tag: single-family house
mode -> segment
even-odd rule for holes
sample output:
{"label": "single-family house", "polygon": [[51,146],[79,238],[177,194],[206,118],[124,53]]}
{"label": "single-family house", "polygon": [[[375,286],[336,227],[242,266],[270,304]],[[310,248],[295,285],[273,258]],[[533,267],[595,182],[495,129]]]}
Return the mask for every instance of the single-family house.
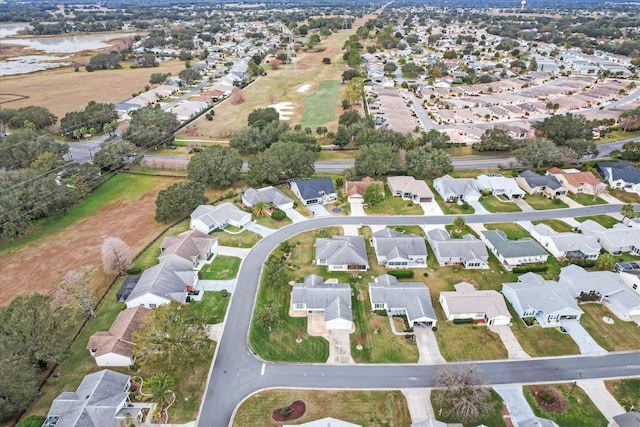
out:
{"label": "single-family house", "polygon": [[633,269],[635,270],[619,271],[618,273],[624,282],[627,286],[629,288],[637,294],[640,295],[640,269]]}
{"label": "single-family house", "polygon": [[141,407],[129,406],[130,375],[108,370],[102,370],[97,372],[86,375],[75,392],[63,392],[54,399],[45,421],[42,427],[82,427],[89,426],[112,427],[120,426],[123,421],[129,419],[142,422],[142,412]]}
{"label": "single-family house", "polygon": [[581,194],[598,195],[603,193],[606,189],[607,185],[599,180],[591,171],[580,171],[576,169],[562,169],[555,167],[547,170],[547,175],[551,175],[557,178],[560,183],[570,192],[576,194]]}
{"label": "single-family house", "polygon": [[488,262],[489,256],[485,244],[470,234],[464,235],[462,239],[452,239],[447,231],[440,229],[434,229],[427,232],[427,239],[440,266],[455,265],[461,265],[465,268],[472,269],[485,269],[489,268]]}
{"label": "single-family house", "polygon": [[369,186],[374,185],[378,187],[383,197],[385,196],[384,183],[367,176],[360,181],[345,181],[345,190],[347,197],[349,203],[357,202],[364,203],[364,194],[366,190]]}
{"label": "single-family house", "polygon": [[373,233],[371,242],[376,254],[377,260],[379,264],[384,265],[389,269],[398,268],[426,268],[427,264],[427,250],[424,238],[414,234],[405,234],[389,228],[385,228],[381,230]]}
{"label": "single-family house", "polygon": [[120,311],[108,331],[100,331],[95,333],[90,337],[87,348],[98,366],[118,366],[125,367],[133,365],[134,361],[134,344],[131,337],[132,333],[139,329],[142,325],[143,320],[150,310],[142,306],[138,306]]}
{"label": "single-family house", "polygon": [[623,224],[615,224],[613,228],[605,228],[600,224],[592,220],[587,220],[578,225],[583,235],[594,236],[600,244],[603,249],[613,254],[618,254],[624,252],[629,252],[635,255],[640,255],[640,229],[626,226]]}
{"label": "single-family house", "polygon": [[329,271],[365,271],[369,269],[369,264],[365,246],[364,238],[361,236],[332,236],[332,238],[320,238],[316,239],[315,248],[315,263],[318,265],[327,265]]}
{"label": "single-family house", "polygon": [[421,180],[417,180],[410,176],[394,176],[387,178],[387,184],[394,197],[400,197],[405,200],[411,200],[417,203],[422,202],[431,202],[433,199],[433,193],[425,181]]}
{"label": "single-family house", "polygon": [[500,293],[494,290],[478,290],[471,284],[464,281],[454,285],[455,291],[440,292],[439,301],[444,311],[447,320],[453,321],[455,319],[471,319],[482,320],[488,325],[508,325],[511,321],[511,316],[503,297]]}
{"label": "single-family house", "polygon": [[303,282],[294,284],[293,287],[291,301],[291,308],[292,312],[306,312],[308,315],[316,313],[323,313],[326,327],[329,330],[351,330],[353,327],[353,321],[351,305],[351,288],[349,284],[342,283],[332,280],[325,282],[322,277],[315,275],[310,275],[305,277]]}
{"label": "single-family house", "polygon": [[487,246],[492,253],[494,253],[504,268],[510,271],[513,267],[535,263],[543,263],[547,261],[548,253],[534,240],[528,237],[516,240],[510,240],[502,230],[483,230],[481,233],[481,239]]}
{"label": "single-family house", "polygon": [[640,193],[640,171],[628,161],[616,161],[614,162],[600,162],[596,163],[596,169],[602,178],[608,182],[610,187],[614,189],[623,189],[630,192]]}
{"label": "single-family house", "polygon": [[361,427],[361,425],[356,424],[348,422],[331,417],[326,417],[324,418],[295,425],[287,424],[283,425],[283,427]]}
{"label": "single-family house", "polygon": [[634,411],[630,411],[623,414],[618,415],[613,417],[613,421],[609,425],[609,427],[636,427],[640,426],[640,413]]}
{"label": "single-family house", "polygon": [[494,195],[501,195],[510,200],[524,197],[526,193],[518,185],[514,178],[507,178],[499,174],[481,174],[476,179],[476,187],[481,193],[486,190],[490,192]]}
{"label": "single-family house", "polygon": [[596,260],[599,256],[601,247],[596,238],[592,236],[571,232],[558,232],[547,225],[541,223],[534,226],[530,231],[531,236],[536,240],[548,251],[555,257],[559,259],[569,258],[570,259],[585,259]]}
{"label": "single-family house", "polygon": [[535,318],[541,327],[559,327],[562,320],[579,320],[583,312],[578,306],[577,301],[568,286],[559,286],[557,282],[545,279],[537,274],[530,272],[519,276],[517,282],[503,284],[502,293],[512,306],[520,318]]}
{"label": "single-family house", "polygon": [[429,289],[423,282],[398,282],[397,278],[389,274],[385,274],[377,277],[373,283],[369,283],[369,293],[372,310],[386,310],[389,315],[406,315],[410,327],[414,327],[417,322],[420,326],[433,327],[437,326],[437,318],[431,302],[430,293]]}
{"label": "single-family house", "polygon": [[293,193],[301,200],[304,205],[323,204],[327,204],[337,200],[338,195],[331,178],[323,177],[324,178],[308,179],[297,179],[289,181],[289,186]]}
{"label": "single-family house", "polygon": [[190,228],[198,230],[207,234],[219,229],[224,229],[227,225],[231,225],[240,228],[247,224],[251,221],[251,214],[240,209],[232,203],[227,202],[216,206],[208,205],[199,205],[190,216]]}
{"label": "single-family house", "polygon": [[198,273],[175,264],[167,262],[161,262],[161,263],[145,270],[127,299],[125,304],[129,308],[143,306],[149,308],[156,308],[158,305],[167,304],[174,300],[180,303],[188,302],[188,293],[196,287],[198,279],[197,275]]}
{"label": "single-family house", "polygon": [[597,298],[597,301],[604,304],[618,317],[625,320],[630,320],[632,316],[640,316],[640,296],[630,288],[629,288],[620,274],[609,271],[598,271],[588,272],[583,268],[576,265],[570,265],[561,269],[558,281],[560,285],[564,285],[568,286],[575,298],[588,296],[590,300]]}
{"label": "single-family house", "polygon": [[280,190],[272,186],[270,186],[257,189],[250,188],[245,191],[242,197],[242,201],[245,206],[251,207],[261,201],[269,204],[274,207],[282,210],[291,209],[293,208],[293,200]]}
{"label": "single-family house", "polygon": [[205,262],[212,259],[215,255],[218,247],[218,239],[203,232],[197,229],[181,233],[177,236],[171,236],[164,238],[160,246],[161,253],[158,259],[160,262],[167,261],[185,268],[196,269]]}
{"label": "single-family house", "polygon": [[548,198],[554,198],[560,196],[566,195],[567,190],[558,180],[555,176],[549,175],[540,175],[532,171],[527,170],[520,173],[515,179],[520,187],[529,194],[534,195],[542,195]]}
{"label": "single-family house", "polygon": [[449,175],[444,175],[444,176],[434,179],[433,184],[435,189],[442,197],[444,201],[451,202],[462,202],[479,201],[481,195],[476,186],[476,180],[469,178],[454,178]]}

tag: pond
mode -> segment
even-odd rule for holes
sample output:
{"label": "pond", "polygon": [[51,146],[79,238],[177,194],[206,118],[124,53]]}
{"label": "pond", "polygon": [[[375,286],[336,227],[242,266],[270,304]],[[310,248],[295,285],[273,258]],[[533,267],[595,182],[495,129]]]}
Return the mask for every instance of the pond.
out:
{"label": "pond", "polygon": [[0,27],[0,39],[10,36],[18,34],[22,30],[26,29],[30,25],[27,23],[3,23]]}
{"label": "pond", "polygon": [[46,53],[77,53],[86,50],[93,50],[105,48],[111,46],[105,41],[126,38],[134,35],[127,33],[107,33],[105,34],[88,34],[68,36],[21,38],[9,38],[2,41],[6,44],[13,44],[28,47],[28,48],[42,51]]}

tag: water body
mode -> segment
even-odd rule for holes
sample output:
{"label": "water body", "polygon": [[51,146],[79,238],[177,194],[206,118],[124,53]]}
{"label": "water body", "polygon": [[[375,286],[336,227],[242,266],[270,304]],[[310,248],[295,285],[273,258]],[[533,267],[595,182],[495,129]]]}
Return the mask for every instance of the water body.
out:
{"label": "water body", "polygon": [[27,23],[3,23],[0,27],[0,39],[14,35],[16,35],[22,30],[26,29],[30,25]]}

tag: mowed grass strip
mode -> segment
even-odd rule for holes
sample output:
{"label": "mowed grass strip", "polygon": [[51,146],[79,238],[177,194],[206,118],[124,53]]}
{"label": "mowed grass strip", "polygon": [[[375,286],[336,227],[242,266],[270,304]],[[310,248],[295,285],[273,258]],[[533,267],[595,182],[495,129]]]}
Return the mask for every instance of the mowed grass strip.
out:
{"label": "mowed grass strip", "polygon": [[240,405],[233,421],[233,427],[279,426],[283,424],[273,420],[271,414],[276,410],[289,405],[296,400],[302,400],[306,406],[306,411],[304,416],[294,421],[295,424],[313,421],[326,417],[332,417],[348,422],[369,427],[410,427],[411,419],[405,397],[400,391],[332,391],[294,390],[278,389],[261,391],[251,396]]}
{"label": "mowed grass strip", "polygon": [[523,228],[519,225],[514,223],[492,223],[484,225],[487,230],[500,230],[505,233],[508,239],[512,240],[516,240],[521,239],[527,237],[531,237],[529,233]]}
{"label": "mowed grass strip", "polygon": [[533,209],[538,210],[548,210],[555,209],[568,208],[569,206],[561,200],[557,198],[555,199],[549,199],[543,196],[539,195],[527,195],[525,200]]}
{"label": "mowed grass strip", "polygon": [[588,206],[606,204],[608,203],[600,197],[598,197],[594,200],[592,195],[584,194],[579,194],[567,193],[568,197],[571,199],[584,206]]}
{"label": "mowed grass strip", "polygon": [[576,217],[575,220],[579,222],[584,222],[587,220],[591,220],[601,225],[606,228],[612,228],[614,225],[619,223],[619,221],[612,217],[608,215],[602,214],[597,215],[580,217]]}
{"label": "mowed grass strip", "polygon": [[[255,232],[247,230],[243,230],[238,233],[236,228],[230,232],[222,230],[214,231],[211,235],[218,238],[219,245],[242,248],[252,248],[262,237]],[[226,227],[230,229],[233,227]]]}
{"label": "mowed grass strip", "polygon": [[640,378],[634,379],[628,379],[605,381],[605,385],[609,391],[624,408],[626,410],[630,410],[631,406],[635,408],[640,408]]}
{"label": "mowed grass strip", "polygon": [[239,267],[242,260],[237,257],[221,255],[217,255],[212,262],[203,266],[200,271],[200,278],[207,280],[227,280],[235,278],[238,272]]}
{"label": "mowed grass strip", "polygon": [[580,387],[574,386],[574,383],[557,384],[547,386],[556,389],[564,399],[568,401],[569,407],[563,412],[556,412],[546,411],[539,406],[532,394],[533,392],[531,386],[527,386],[523,387],[524,394],[535,415],[539,417],[550,419],[560,426],[593,427],[600,427],[608,425],[606,419],[593,403],[589,397]]}
{"label": "mowed grass strip", "polygon": [[623,203],[630,203],[634,204],[636,203],[640,203],[640,196],[636,193],[630,192],[620,189],[609,189],[608,191],[610,195],[619,200]]}
{"label": "mowed grass strip", "polygon": [[[580,307],[585,313],[581,318],[580,322],[593,338],[600,345],[608,351],[617,351],[640,350],[640,331],[636,323],[632,321],[625,322],[612,315],[608,309],[602,304],[589,303],[580,305]],[[602,318],[609,315],[615,322],[612,324],[605,323]]]}
{"label": "mowed grass strip", "polygon": [[161,251],[160,247],[164,237],[175,236],[185,231],[189,230],[189,219],[185,219],[167,230],[156,238],[140,255],[136,257],[133,266],[139,268],[144,271],[144,270],[153,266],[159,263],[158,257],[161,255]]}
{"label": "mowed grass strip", "polygon": [[480,202],[484,208],[490,212],[494,213],[503,212],[521,212],[520,207],[514,203],[510,201],[505,201],[496,196],[491,195],[489,196],[484,196],[480,198]]}
{"label": "mowed grass strip", "polygon": [[193,302],[195,310],[205,314],[207,324],[216,324],[222,322],[224,318],[231,296],[228,292],[226,298],[222,296],[221,292],[217,291],[208,291],[204,293],[202,300]]}
{"label": "mowed grass strip", "polygon": [[394,197],[389,188],[385,184],[385,198],[382,202],[371,207],[366,207],[365,210],[366,214],[371,215],[423,215],[424,212],[419,204],[414,203],[409,200],[404,200],[400,197]]}
{"label": "mowed grass strip", "polygon": [[542,220],[532,221],[532,225],[544,224],[550,227],[557,232],[572,232],[572,227],[564,221],[553,219],[549,219],[547,220]]}
{"label": "mowed grass strip", "polygon": [[336,109],[338,102],[338,95],[341,82],[336,80],[325,80],[320,83],[317,91],[307,97],[304,101],[305,113],[300,122],[301,126],[318,127],[336,119]]}

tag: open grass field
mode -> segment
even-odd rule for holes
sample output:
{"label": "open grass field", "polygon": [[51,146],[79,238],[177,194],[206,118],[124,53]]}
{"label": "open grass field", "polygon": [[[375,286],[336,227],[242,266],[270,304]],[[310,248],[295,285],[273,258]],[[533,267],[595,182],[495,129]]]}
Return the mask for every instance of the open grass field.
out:
{"label": "open grass field", "polygon": [[125,68],[117,70],[102,70],[89,73],[82,68],[80,72],[74,72],[72,68],[66,68],[13,76],[3,76],[0,88],[0,96],[11,93],[25,96],[28,98],[2,104],[3,108],[18,108],[31,105],[44,106],[61,119],[67,112],[82,110],[90,100],[99,102],[116,104],[130,98],[133,93],[144,90],[145,85],[149,85],[149,78],[152,73],[171,73],[176,76],[184,67],[184,62],[176,60],[160,63],[160,67],[131,69]]}
{"label": "open grass field", "polygon": [[[484,425],[494,427],[507,426],[503,417],[503,402],[500,396],[493,390],[491,390],[491,400],[493,411],[486,417],[470,423],[462,424],[465,427],[471,427],[480,425]],[[439,414],[435,419],[451,424],[461,421],[452,416],[447,416],[440,414],[442,409],[436,402],[435,398],[438,392],[437,390],[434,390],[431,395],[431,403],[435,414]]]}
{"label": "open grass field", "polygon": [[240,258],[231,256],[217,255],[211,263],[204,265],[200,271],[200,278],[207,280],[226,280],[235,278],[238,272],[239,267],[242,260]]}
{"label": "open grass field", "polygon": [[543,409],[537,402],[532,394],[535,389],[530,386],[523,387],[524,394],[535,415],[544,418],[550,419],[560,426],[600,427],[607,425],[607,421],[588,396],[580,387],[574,387],[574,383],[565,383],[545,386],[545,388],[553,388],[559,393],[560,397],[568,402],[568,406],[566,410],[562,412],[554,412]]}
{"label": "open grass field", "polygon": [[[318,47],[325,49],[320,52],[298,52],[295,61],[296,65],[285,65],[277,70],[272,70],[267,66],[267,76],[261,77],[243,89],[245,101],[234,106],[230,98],[218,104],[215,108],[216,113],[213,121],[207,121],[203,116],[192,123],[178,135],[178,139],[186,139],[186,130],[197,133],[200,139],[213,139],[226,138],[246,126],[248,114],[256,108],[265,108],[275,103],[290,102],[293,114],[289,116],[289,122],[292,126],[300,122],[305,115],[305,99],[320,90],[321,81],[342,81],[342,73],[346,68],[342,56],[342,46],[358,27],[372,17],[368,15],[353,23],[352,29],[339,31],[322,40]],[[322,123],[331,131],[337,131],[337,114],[331,121]],[[340,87],[332,111],[339,111],[342,87]],[[306,92],[297,92],[303,85],[311,85]],[[323,64],[322,59],[326,57],[331,58],[331,64]],[[319,120],[309,115],[306,120],[315,122]],[[328,117],[324,112],[322,117]]]}
{"label": "open grass field", "polygon": [[567,196],[571,199],[584,206],[590,206],[595,205],[606,204],[606,201],[599,197],[594,200],[592,195],[584,194],[578,194],[568,193]]}
{"label": "open grass field", "polygon": [[[621,351],[636,350],[640,349],[640,330],[635,322],[631,321],[627,322],[619,319],[614,315],[602,304],[589,303],[580,305],[580,307],[585,313],[581,318],[580,322],[593,338],[600,345],[608,351]],[[602,320],[604,316],[611,316],[614,321],[614,324],[607,324]]]}
{"label": "open grass field", "polygon": [[630,410],[631,406],[635,408],[640,408],[640,378],[630,379],[604,381],[609,391],[624,408],[626,410]]}
{"label": "open grass field", "polygon": [[[0,304],[6,305],[17,295],[29,295],[35,292],[48,294],[68,270],[92,264],[101,269],[101,246],[104,238],[108,236],[120,237],[129,244],[134,254],[139,252],[168,226],[154,221],[155,199],[159,191],[179,181],[175,178],[119,174],[107,181],[84,200],[71,208],[65,216],[49,219],[39,224],[32,232],[21,239],[11,242],[2,242],[0,261],[2,268],[3,285],[0,294]],[[107,289],[103,287],[113,279],[98,271],[92,282],[92,290],[99,296]]]}
{"label": "open grass field", "polygon": [[620,221],[608,215],[600,214],[601,215],[596,215],[581,217],[575,217],[576,221],[583,222],[589,219],[601,225],[606,228],[611,228]]}
{"label": "open grass field", "polygon": [[488,196],[486,197],[481,197],[480,202],[484,208],[490,212],[494,213],[503,212],[521,212],[520,207],[514,203],[509,201],[504,201],[496,196]]}
{"label": "open grass field", "polygon": [[201,301],[194,302],[196,311],[202,312],[207,316],[206,321],[207,324],[216,324],[222,322],[224,319],[229,302],[232,294],[228,293],[226,297],[222,297],[221,291],[206,291]]}
{"label": "open grass field", "polygon": [[305,113],[300,122],[303,127],[309,126],[313,128],[324,125],[336,119],[337,117],[338,96],[341,85],[341,81],[337,80],[327,80],[319,83],[318,90],[304,99]]}
{"label": "open grass field", "polygon": [[305,416],[291,422],[297,424],[312,421],[326,417],[332,417],[367,427],[410,427],[411,419],[404,395],[399,391],[325,391],[277,389],[261,391],[251,396],[240,405],[232,423],[233,427],[279,426],[283,424],[273,420],[271,416],[272,412],[280,408],[285,407],[297,400],[302,400],[306,406]]}
{"label": "open grass field", "polygon": [[543,196],[539,195],[527,195],[525,200],[533,209],[538,210],[548,210],[555,209],[568,208],[568,205],[559,199],[549,199]]}

